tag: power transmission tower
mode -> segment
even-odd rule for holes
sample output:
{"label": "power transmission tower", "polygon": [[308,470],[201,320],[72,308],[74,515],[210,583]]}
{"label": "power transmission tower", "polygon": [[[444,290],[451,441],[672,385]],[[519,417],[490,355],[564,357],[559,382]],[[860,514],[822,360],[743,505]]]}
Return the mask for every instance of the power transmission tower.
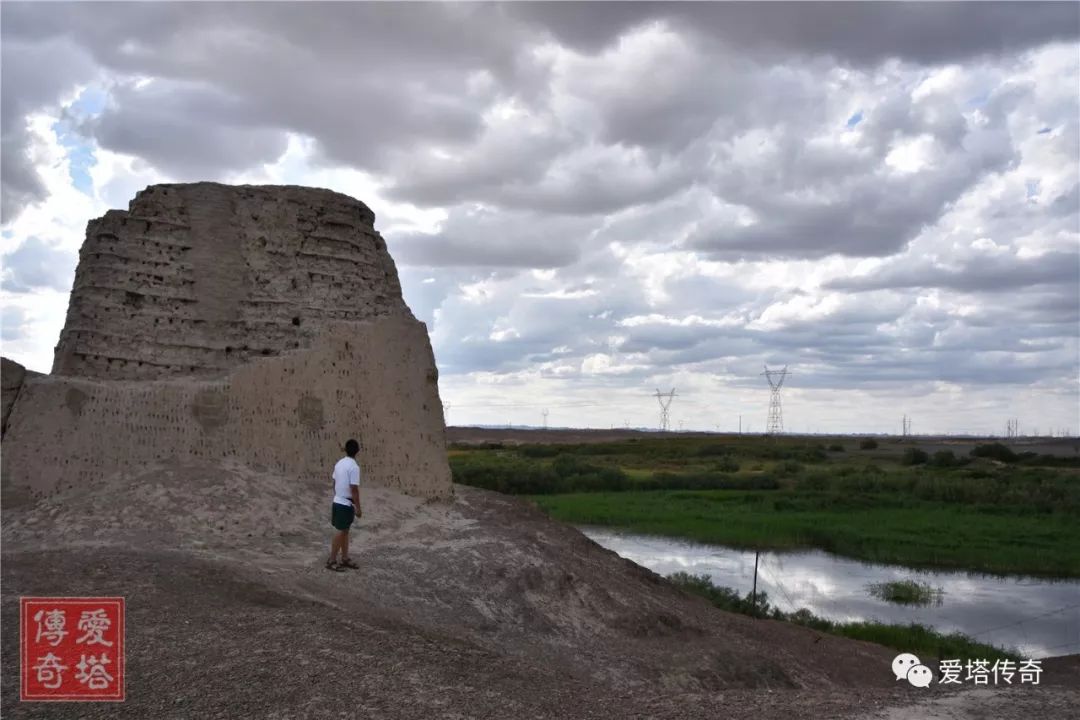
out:
{"label": "power transmission tower", "polygon": [[542,411],[543,421],[543,428],[547,430],[548,424],[548,418],[549,412],[547,408]]}
{"label": "power transmission tower", "polygon": [[1007,422],[1006,437],[1010,439],[1016,438],[1019,436],[1018,423],[1018,419],[1008,419]]}
{"label": "power transmission tower", "polygon": [[905,415],[904,415],[902,419],[902,436],[907,437],[911,435],[911,418]]}
{"label": "power transmission tower", "polygon": [[770,436],[783,433],[782,405],[780,391],[788,374],[788,369],[786,365],[780,370],[770,370],[765,364],[765,371],[761,374],[765,376],[770,385],[771,391],[769,410],[766,434]]}
{"label": "power transmission tower", "polygon": [[657,390],[654,396],[658,401],[661,409],[660,416],[660,431],[667,431],[669,426],[669,409],[672,401],[676,394],[675,390],[673,387],[670,393],[664,394]]}

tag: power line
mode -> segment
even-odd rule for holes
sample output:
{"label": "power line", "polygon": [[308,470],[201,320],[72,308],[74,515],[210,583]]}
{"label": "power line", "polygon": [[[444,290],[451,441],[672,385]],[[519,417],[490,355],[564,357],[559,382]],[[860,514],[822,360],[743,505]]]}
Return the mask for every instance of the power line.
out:
{"label": "power line", "polygon": [[975,637],[989,633],[1023,624],[1028,622],[1057,614],[1064,611],[1076,608],[1080,608],[1080,603],[1064,606],[1042,614],[1025,618],[1015,622],[970,634],[971,637]]}
{"label": "power line", "polygon": [[1047,651],[1075,645],[1080,646],[1080,640],[1075,640],[1045,648],[1043,649]]}
{"label": "power line", "polygon": [[[799,609],[796,604],[792,601],[790,596],[787,592],[782,583],[777,579],[776,580],[770,579],[770,582],[780,589],[781,592],[784,596],[792,610],[793,613]],[[763,562],[762,567],[762,573],[765,574],[765,567]]]}

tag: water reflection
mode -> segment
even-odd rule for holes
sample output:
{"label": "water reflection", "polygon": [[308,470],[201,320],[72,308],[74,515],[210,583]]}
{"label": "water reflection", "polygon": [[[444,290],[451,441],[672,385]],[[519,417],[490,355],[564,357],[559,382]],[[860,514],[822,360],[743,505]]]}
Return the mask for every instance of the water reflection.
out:
{"label": "water reflection", "polygon": [[[995,645],[1016,648],[1023,656],[1036,658],[1080,652],[1080,580],[1058,581],[1027,577],[999,577],[909,569],[899,566],[876,565],[834,556],[820,551],[789,553],[761,553],[757,586],[767,592],[771,604],[787,612],[805,607],[818,616],[839,621],[876,620],[895,624],[920,623],[945,632],[959,631]],[[681,571],[709,576],[714,583],[748,593],[753,582],[754,552],[660,537],[629,534],[591,526],[580,530],[599,544],[662,575]],[[911,579],[943,590],[945,600],[941,605],[919,606],[893,604],[868,594],[867,585]]]}

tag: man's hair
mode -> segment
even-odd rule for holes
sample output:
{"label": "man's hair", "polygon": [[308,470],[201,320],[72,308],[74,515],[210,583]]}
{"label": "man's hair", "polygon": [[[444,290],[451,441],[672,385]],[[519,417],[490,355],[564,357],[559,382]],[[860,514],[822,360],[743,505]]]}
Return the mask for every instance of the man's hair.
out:
{"label": "man's hair", "polygon": [[353,457],[359,452],[360,446],[357,440],[353,439],[349,439],[345,444],[345,452],[349,457]]}

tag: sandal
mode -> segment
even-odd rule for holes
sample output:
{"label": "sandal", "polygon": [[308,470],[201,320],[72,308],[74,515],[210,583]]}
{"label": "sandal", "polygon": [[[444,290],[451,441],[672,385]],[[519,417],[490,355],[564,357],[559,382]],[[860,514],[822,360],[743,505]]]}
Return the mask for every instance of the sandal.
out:
{"label": "sandal", "polygon": [[355,569],[360,569],[360,566],[353,562],[350,557],[340,561],[339,565],[344,568]]}
{"label": "sandal", "polygon": [[340,563],[332,561],[328,561],[325,565],[326,569],[337,572],[344,572],[345,570],[344,566]]}

